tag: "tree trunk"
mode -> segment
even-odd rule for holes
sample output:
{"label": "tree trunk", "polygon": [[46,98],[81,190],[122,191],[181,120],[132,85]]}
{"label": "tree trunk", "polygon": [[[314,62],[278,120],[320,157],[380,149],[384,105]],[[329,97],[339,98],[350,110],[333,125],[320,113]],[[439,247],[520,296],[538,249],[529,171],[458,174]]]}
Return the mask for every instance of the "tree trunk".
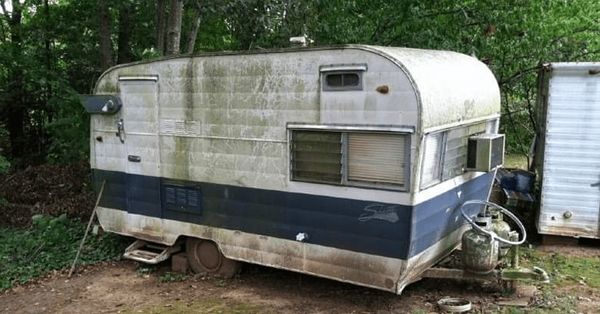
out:
{"label": "tree trunk", "polygon": [[187,45],[187,53],[191,55],[194,51],[196,41],[199,30],[201,23],[201,17],[200,12],[198,8],[196,8],[192,11],[194,12],[193,23],[192,27],[189,33],[188,32]]}
{"label": "tree trunk", "polygon": [[130,46],[131,28],[132,30],[131,19],[131,4],[128,2],[123,2],[119,11],[119,26],[118,37],[117,60],[117,64],[127,63],[132,61]]}
{"label": "tree trunk", "polygon": [[166,15],[165,0],[157,0],[156,5],[156,44],[156,48],[160,55],[164,55],[165,51],[165,33]]}
{"label": "tree trunk", "polygon": [[171,2],[170,7],[167,38],[166,55],[174,55],[180,53],[180,49],[181,27],[182,22],[183,0],[170,0]]}
{"label": "tree trunk", "polygon": [[23,62],[22,47],[22,35],[21,31],[22,9],[20,2],[17,0],[12,0],[12,4],[13,10],[10,18],[9,25],[11,36],[11,55],[14,65],[8,68],[9,82],[8,90],[9,90],[7,117],[6,115],[8,133],[11,146],[11,156],[14,158],[23,158],[26,144],[24,123],[26,113],[24,101],[24,75],[22,63]]}
{"label": "tree trunk", "polygon": [[[50,30],[52,25],[52,22],[50,18],[50,13],[49,0],[44,0],[44,4],[45,28],[44,32],[45,54],[45,61],[46,69],[47,73],[53,73],[53,60],[51,46]],[[45,101],[45,110],[47,113],[48,122],[53,122],[53,113],[48,103],[53,94],[51,80],[50,78],[47,78],[45,86],[46,90]]]}
{"label": "tree trunk", "polygon": [[100,43],[101,65],[103,71],[113,65],[112,51],[111,34],[111,19],[108,6],[107,1],[103,0],[98,0],[99,29]]}

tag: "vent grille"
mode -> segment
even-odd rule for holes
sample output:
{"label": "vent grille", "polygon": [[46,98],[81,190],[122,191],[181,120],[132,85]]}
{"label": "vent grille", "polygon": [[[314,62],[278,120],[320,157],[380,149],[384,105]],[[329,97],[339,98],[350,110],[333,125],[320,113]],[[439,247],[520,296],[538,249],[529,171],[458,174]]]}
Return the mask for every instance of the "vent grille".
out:
{"label": "vent grille", "polygon": [[201,206],[202,194],[198,187],[189,187],[169,185],[163,185],[163,191],[164,195],[163,197],[164,203],[163,205],[166,210],[179,211],[200,214],[202,210]]}

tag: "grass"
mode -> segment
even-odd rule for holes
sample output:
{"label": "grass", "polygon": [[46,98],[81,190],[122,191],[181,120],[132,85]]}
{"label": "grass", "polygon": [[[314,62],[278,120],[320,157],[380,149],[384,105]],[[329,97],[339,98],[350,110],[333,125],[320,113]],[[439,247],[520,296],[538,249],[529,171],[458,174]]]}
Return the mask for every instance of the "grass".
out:
{"label": "grass", "polygon": [[575,313],[577,308],[577,296],[566,293],[556,293],[557,288],[571,285],[580,286],[584,285],[596,289],[600,289],[600,257],[582,257],[543,252],[537,251],[533,248],[520,247],[521,259],[521,266],[529,268],[536,266],[540,267],[550,274],[550,284],[543,284],[538,286],[541,292],[537,297],[533,305],[529,307],[524,308],[505,306],[493,306],[489,309],[491,313],[561,313]]}
{"label": "grass", "polygon": [[[51,217],[36,215],[30,228],[26,230],[0,227],[0,291],[9,288],[18,283],[24,283],[49,271],[63,269],[71,265],[85,231],[86,225],[78,221],[67,219],[65,215],[58,217]],[[96,236],[89,234],[80,257],[79,264],[89,264],[101,261],[116,259],[122,254],[126,244],[123,239],[115,235],[107,234]]]}
{"label": "grass", "polygon": [[162,304],[153,306],[136,311],[133,310],[125,311],[125,313],[139,313],[139,312],[156,314],[179,313],[242,313],[246,314],[259,313],[274,313],[273,309],[271,309],[249,303],[222,299],[213,297],[208,297],[204,299],[195,300],[194,302],[188,303],[179,301],[168,304]]}
{"label": "grass", "polygon": [[177,282],[186,280],[188,277],[186,274],[169,272],[167,272],[165,273],[159,277],[159,281],[162,282]]}
{"label": "grass", "polygon": [[548,289],[543,289],[541,297],[537,301],[536,307],[526,307],[526,308],[506,306],[499,306],[489,309],[488,313],[509,314],[554,314],[577,313],[576,299],[572,296],[558,296],[554,294]]}
{"label": "grass", "polygon": [[505,168],[509,168],[513,169],[515,168],[522,169],[526,170],[528,167],[527,161],[527,157],[525,155],[521,154],[507,154],[505,155],[504,166]]}
{"label": "grass", "polygon": [[538,266],[545,270],[551,276],[551,285],[576,284],[581,284],[589,286],[593,288],[600,288],[600,257],[587,257],[569,256],[556,253],[547,253],[536,251],[533,249],[521,248],[524,266]]}

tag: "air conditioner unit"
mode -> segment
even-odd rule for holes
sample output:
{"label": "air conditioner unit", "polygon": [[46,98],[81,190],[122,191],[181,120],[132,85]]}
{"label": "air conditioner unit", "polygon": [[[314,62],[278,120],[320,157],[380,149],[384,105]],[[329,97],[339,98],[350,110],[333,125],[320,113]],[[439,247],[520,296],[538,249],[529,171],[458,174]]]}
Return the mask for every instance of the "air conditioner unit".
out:
{"label": "air conditioner unit", "polygon": [[467,167],[468,170],[479,171],[489,171],[503,164],[504,158],[505,136],[502,134],[482,134],[469,137],[468,142]]}

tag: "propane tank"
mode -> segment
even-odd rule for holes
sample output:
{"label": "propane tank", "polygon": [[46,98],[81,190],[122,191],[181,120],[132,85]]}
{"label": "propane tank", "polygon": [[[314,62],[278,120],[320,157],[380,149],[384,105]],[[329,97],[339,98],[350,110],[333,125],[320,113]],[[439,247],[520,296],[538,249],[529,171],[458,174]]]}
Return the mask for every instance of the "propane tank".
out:
{"label": "propane tank", "polygon": [[[511,227],[507,222],[503,220],[503,216],[501,212],[496,211],[491,213],[492,223],[492,231],[500,237],[504,239],[509,239],[510,237]],[[500,244],[500,250],[499,252],[501,257],[505,256],[508,252],[509,246],[504,244]]]}
{"label": "propane tank", "polygon": [[[487,235],[482,234],[474,229],[470,229],[463,234],[462,239],[462,260],[464,269],[467,271],[480,274],[485,274],[494,270],[498,264],[499,254],[499,246],[498,241]],[[487,231],[492,231],[492,217],[477,216],[474,220],[475,223],[483,229]]]}

